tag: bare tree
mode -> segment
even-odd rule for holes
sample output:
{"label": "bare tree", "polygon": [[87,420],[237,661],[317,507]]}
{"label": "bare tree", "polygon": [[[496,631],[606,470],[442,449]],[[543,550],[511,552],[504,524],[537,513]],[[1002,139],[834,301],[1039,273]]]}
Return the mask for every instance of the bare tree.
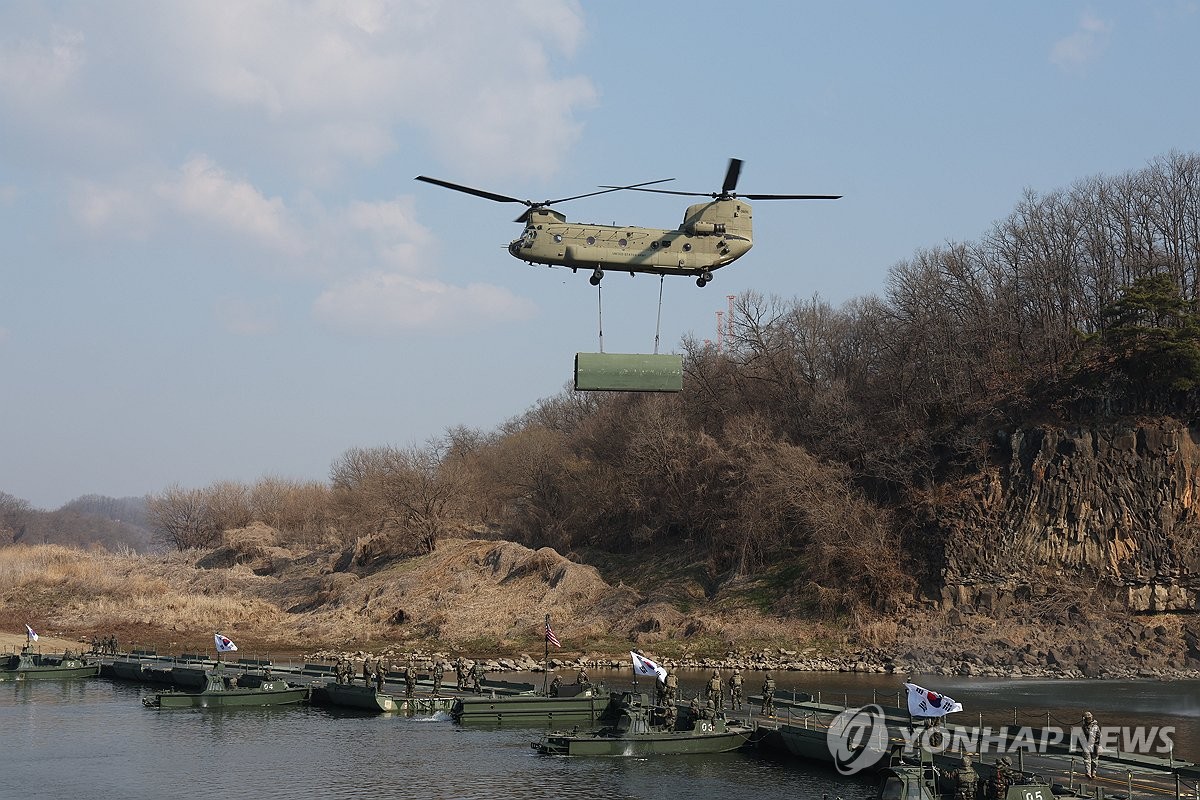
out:
{"label": "bare tree", "polygon": [[212,546],[220,541],[222,530],[208,502],[208,495],[204,490],[184,489],[176,483],[159,494],[150,495],[147,500],[148,514],[155,537],[163,544],[181,550],[192,548]]}

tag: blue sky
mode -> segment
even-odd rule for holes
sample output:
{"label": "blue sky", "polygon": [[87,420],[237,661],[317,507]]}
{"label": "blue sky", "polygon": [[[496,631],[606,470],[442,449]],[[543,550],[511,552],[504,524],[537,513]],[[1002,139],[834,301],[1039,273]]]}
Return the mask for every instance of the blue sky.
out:
{"label": "blue sky", "polygon": [[[0,3],[0,490],[50,509],[86,492],[122,496],[264,476],[322,480],[348,447],[421,444],[457,424],[490,429],[568,384],[574,352],[597,350],[596,293],[583,274],[522,264],[505,253],[519,209],[412,181],[420,173],[532,200],[575,195],[599,185],[673,177],[679,190],[714,191],[731,156],[744,159],[740,192],[844,194],[842,201],[755,203],[755,249],[701,290],[686,278],[666,280],[661,349],[674,351],[685,334],[710,339],[727,295],[751,290],[787,299],[818,295],[834,303],[885,291],[888,269],[921,248],[980,237],[1030,189],[1046,193],[1091,176],[1131,171],[1172,150],[1194,151],[1200,127],[1200,5],[1189,1],[963,3],[663,2],[520,0],[131,3]],[[658,280],[611,273],[604,283],[605,350],[648,353],[653,346]],[[679,224],[687,199],[616,192],[562,205],[569,219],[670,228]]]}

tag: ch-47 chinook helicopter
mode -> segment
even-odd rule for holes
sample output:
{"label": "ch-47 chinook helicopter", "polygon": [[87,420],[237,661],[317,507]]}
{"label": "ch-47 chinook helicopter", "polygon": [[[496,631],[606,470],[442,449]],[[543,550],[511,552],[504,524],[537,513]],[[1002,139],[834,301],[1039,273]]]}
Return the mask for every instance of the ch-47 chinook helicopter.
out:
{"label": "ch-47 chinook helicopter", "polygon": [[[783,194],[737,194],[735,190],[743,161],[731,158],[720,192],[703,193],[644,188],[673,178],[623,186],[602,186],[601,191],[541,202],[523,200],[424,176],[415,179],[498,202],[523,204],[529,207],[515,221],[526,225],[521,235],[507,246],[511,255],[526,262],[591,270],[590,283],[599,286],[606,270],[663,275],[694,276],[700,288],[713,279],[713,272],[746,254],[752,247],[752,208],[746,200],[838,199],[842,196]],[[568,222],[565,215],[549,206],[577,199],[620,190],[632,190],[676,195],[713,198],[687,207],[682,224],[674,230]]]}

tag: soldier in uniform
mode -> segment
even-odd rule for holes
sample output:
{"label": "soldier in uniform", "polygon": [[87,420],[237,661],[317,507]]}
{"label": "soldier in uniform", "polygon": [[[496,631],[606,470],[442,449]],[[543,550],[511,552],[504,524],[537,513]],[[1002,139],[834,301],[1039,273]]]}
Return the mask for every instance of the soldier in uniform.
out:
{"label": "soldier in uniform", "polygon": [[690,716],[693,726],[699,718],[699,696],[698,694],[693,697],[689,703],[689,708]]}
{"label": "soldier in uniform", "polygon": [[975,771],[972,763],[973,759],[971,754],[964,752],[961,757],[962,766],[954,775],[956,783],[956,800],[976,800],[976,795],[979,776]]}
{"label": "soldier in uniform", "polygon": [[664,683],[664,693],[666,701],[674,701],[679,698],[678,691],[678,680],[673,668],[669,668]]}
{"label": "soldier in uniform", "polygon": [[408,662],[404,674],[406,697],[413,698],[415,691],[417,677],[416,670],[412,662]]}
{"label": "soldier in uniform", "polygon": [[775,689],[775,682],[770,672],[766,672],[762,689],[762,703],[761,714],[764,716],[774,716],[775,712],[773,701]]}
{"label": "soldier in uniform", "polygon": [[369,686],[371,681],[371,676],[374,670],[374,658],[369,654],[363,659],[362,670],[362,675],[365,685]]}
{"label": "soldier in uniform", "polygon": [[433,678],[433,697],[440,697],[441,687],[444,673],[444,669],[440,659],[435,661],[432,674]]}
{"label": "soldier in uniform", "polygon": [[382,692],[385,681],[385,669],[383,659],[381,658],[376,661],[374,672],[374,679],[377,692]]}
{"label": "soldier in uniform", "polygon": [[716,719],[717,713],[717,706],[715,700],[709,698],[701,709],[701,719],[712,721]]}
{"label": "soldier in uniform", "polygon": [[1086,774],[1088,778],[1095,778],[1097,765],[1099,757],[1101,734],[1100,727],[1092,712],[1088,711],[1084,713],[1082,724],[1083,742],[1083,752]]}
{"label": "soldier in uniform", "polygon": [[1012,759],[1008,756],[1003,756],[996,761],[995,773],[992,779],[990,790],[991,797],[997,800],[1004,800],[1008,790],[1015,782],[1015,776],[1012,769]]}
{"label": "soldier in uniform", "polygon": [[460,655],[455,662],[454,666],[456,677],[457,690],[461,692],[465,690],[466,684],[466,673],[463,659]]}
{"label": "soldier in uniform", "polygon": [[467,680],[470,684],[470,688],[474,693],[481,694],[481,681],[480,670],[478,664],[473,662],[470,666],[467,673]]}
{"label": "soldier in uniform", "polygon": [[549,696],[553,697],[557,697],[559,693],[559,688],[561,685],[561,678],[556,674],[549,687]]}
{"label": "soldier in uniform", "polygon": [[722,684],[718,670],[713,670],[712,675],[707,685],[707,692],[706,699],[722,705],[722,700],[721,696],[722,690]]}
{"label": "soldier in uniform", "polygon": [[731,709],[740,710],[742,706],[743,696],[743,678],[739,669],[735,668],[731,676],[728,681],[728,685],[730,693]]}
{"label": "soldier in uniform", "polygon": [[591,681],[584,667],[580,667],[577,673],[576,679],[576,683],[581,686],[589,686]]}
{"label": "soldier in uniform", "polygon": [[667,699],[663,717],[664,727],[668,730],[675,730],[677,722],[677,710],[673,700]]}

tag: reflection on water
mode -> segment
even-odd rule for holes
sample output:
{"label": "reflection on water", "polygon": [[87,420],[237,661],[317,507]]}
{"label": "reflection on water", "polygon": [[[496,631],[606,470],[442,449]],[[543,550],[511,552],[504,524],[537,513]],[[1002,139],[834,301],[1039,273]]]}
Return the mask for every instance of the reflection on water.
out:
{"label": "reflection on water", "polygon": [[[780,757],[765,758],[750,754],[647,758],[575,758],[538,756],[528,747],[536,729],[459,727],[442,714],[415,718],[337,713],[307,706],[219,711],[145,709],[140,702],[143,688],[96,679],[85,681],[44,681],[0,685],[0,725],[6,738],[0,752],[0,770],[10,784],[21,780],[23,798],[91,797],[114,790],[129,798],[197,799],[220,791],[255,798],[533,798],[659,798],[673,800],[752,794],[757,800],[832,797],[860,800],[875,796],[869,780],[846,781],[828,769]],[[1075,721],[1086,707],[1110,725],[1132,720],[1177,725],[1177,756],[1194,760],[1200,740],[1200,682],[1117,682],[1007,681],[918,677],[918,682],[952,695],[967,707],[966,717],[983,712],[987,721],[1011,719],[1013,705]],[[857,704],[875,697],[890,704],[901,681],[899,676],[779,674],[780,688],[820,692],[824,701]],[[705,671],[681,673],[684,691],[698,691],[708,679]],[[592,675],[624,689],[629,674]],[[762,676],[749,672],[746,686],[756,693]]]}

